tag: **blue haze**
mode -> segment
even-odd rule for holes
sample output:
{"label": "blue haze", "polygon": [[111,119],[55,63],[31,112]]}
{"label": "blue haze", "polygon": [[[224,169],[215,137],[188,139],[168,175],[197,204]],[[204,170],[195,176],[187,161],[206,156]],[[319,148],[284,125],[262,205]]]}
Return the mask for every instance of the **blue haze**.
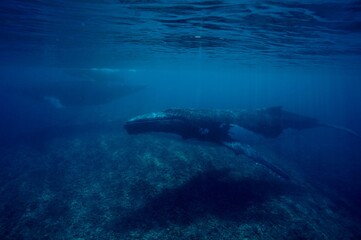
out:
{"label": "blue haze", "polygon": [[[3,0],[0,4],[0,140],[7,149],[24,143],[19,140],[24,134],[51,127],[119,120],[123,121],[136,115],[174,107],[248,109],[276,106],[282,106],[287,110],[319,119],[323,122],[341,125],[361,133],[361,1],[231,1],[171,1],[153,0],[126,1],[104,0],[47,1]],[[320,189],[331,189],[356,208],[361,205],[361,142],[351,136],[329,129],[322,128],[296,132],[289,132],[268,146],[271,150],[294,165],[295,171]],[[8,92],[7,87],[14,84],[20,86],[40,82],[78,81],[76,75],[69,74],[72,70],[113,70],[113,76],[131,85],[145,86],[143,90],[105,104],[72,107],[59,109],[45,101],[39,101]],[[120,124],[119,132],[124,133]]]}

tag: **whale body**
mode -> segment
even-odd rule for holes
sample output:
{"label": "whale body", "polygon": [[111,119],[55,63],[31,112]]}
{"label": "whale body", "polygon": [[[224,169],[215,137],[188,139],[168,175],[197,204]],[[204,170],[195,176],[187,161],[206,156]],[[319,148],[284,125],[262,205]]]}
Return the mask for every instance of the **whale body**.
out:
{"label": "whale body", "polygon": [[283,110],[281,106],[251,110],[184,109],[169,109],[164,111],[141,115],[130,119],[123,125],[129,134],[136,134],[150,132],[163,132],[177,134],[181,136],[185,139],[193,138],[198,140],[211,142],[222,145],[232,150],[237,154],[243,154],[260,164],[266,167],[279,176],[289,179],[289,175],[273,164],[250,146],[247,140],[259,137],[266,138],[276,138],[286,129],[295,129],[299,130],[324,126],[338,129],[359,137],[357,133],[349,129],[319,122],[317,119],[297,114]]}

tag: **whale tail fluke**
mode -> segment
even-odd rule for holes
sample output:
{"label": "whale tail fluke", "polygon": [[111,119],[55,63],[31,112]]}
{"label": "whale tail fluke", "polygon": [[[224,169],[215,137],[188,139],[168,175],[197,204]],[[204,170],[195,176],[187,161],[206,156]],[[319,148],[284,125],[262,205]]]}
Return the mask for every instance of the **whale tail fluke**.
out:
{"label": "whale tail fluke", "polygon": [[341,126],[332,124],[323,123],[319,125],[325,127],[339,130],[347,133],[359,139],[360,141],[361,139],[361,135],[354,131],[354,130]]}

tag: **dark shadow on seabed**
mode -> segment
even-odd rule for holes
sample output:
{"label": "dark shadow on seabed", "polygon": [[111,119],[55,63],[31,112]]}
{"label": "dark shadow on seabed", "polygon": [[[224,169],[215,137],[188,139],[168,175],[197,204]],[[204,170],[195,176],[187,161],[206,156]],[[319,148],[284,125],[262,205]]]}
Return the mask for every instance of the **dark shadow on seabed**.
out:
{"label": "dark shadow on seabed", "polygon": [[151,199],[142,207],[136,210],[128,212],[125,217],[116,221],[115,226],[111,226],[112,230],[116,229],[121,232],[139,229],[145,230],[159,227],[161,228],[166,227],[170,224],[184,225],[188,225],[197,220],[208,215],[212,215],[220,219],[239,222],[252,221],[259,221],[260,214],[265,215],[265,211],[260,206],[258,214],[252,210],[252,214],[248,214],[245,220],[243,212],[253,206],[259,206],[276,197],[287,194],[295,194],[296,189],[291,190],[290,183],[280,180],[258,179],[246,178],[236,179],[231,176],[231,169],[226,169],[217,170],[210,170],[198,174],[182,185],[173,189],[166,189],[157,196]]}

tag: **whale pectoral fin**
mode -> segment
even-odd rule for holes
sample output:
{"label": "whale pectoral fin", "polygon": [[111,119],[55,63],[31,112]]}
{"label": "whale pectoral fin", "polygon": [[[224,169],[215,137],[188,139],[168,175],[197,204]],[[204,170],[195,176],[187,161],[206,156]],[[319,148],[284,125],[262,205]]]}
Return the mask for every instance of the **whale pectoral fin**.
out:
{"label": "whale pectoral fin", "polygon": [[222,142],[222,144],[226,147],[230,149],[237,155],[244,154],[244,149],[243,144],[239,143],[241,142],[231,141],[225,141],[227,142]]}
{"label": "whale pectoral fin", "polygon": [[255,162],[259,164],[264,166],[272,171],[272,172],[281,177],[288,180],[290,179],[289,175],[287,174],[282,170],[270,162],[253,148],[249,145],[240,143],[241,142],[223,142],[223,145],[235,152],[235,154],[240,155],[238,154],[243,154],[251,159]]}

